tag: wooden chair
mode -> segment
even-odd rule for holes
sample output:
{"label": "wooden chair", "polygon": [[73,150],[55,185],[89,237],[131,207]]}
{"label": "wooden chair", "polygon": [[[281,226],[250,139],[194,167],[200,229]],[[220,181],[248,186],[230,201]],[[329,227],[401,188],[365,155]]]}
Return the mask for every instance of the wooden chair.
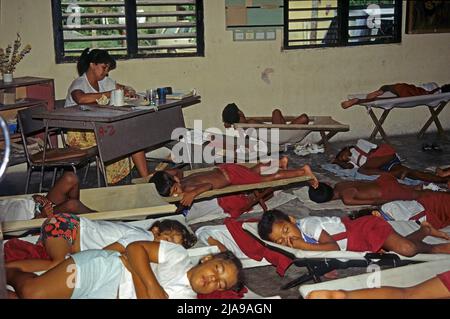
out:
{"label": "wooden chair", "polygon": [[[27,193],[32,172],[41,169],[41,176],[39,188],[40,193],[42,189],[45,168],[52,168],[53,172],[52,187],[55,181],[57,170],[69,167],[76,173],[77,167],[87,164],[96,159],[97,163],[97,180],[99,181],[98,151],[96,146],[88,149],[81,149],[70,147],[57,148],[52,146],[51,139],[47,136],[49,147],[34,154],[31,154],[27,145],[27,138],[43,132],[45,129],[43,121],[33,119],[33,115],[45,111],[45,104],[18,111],[18,122],[20,129],[22,140],[27,161],[27,175],[25,193]],[[54,128],[48,131],[55,132],[61,132],[59,128]],[[65,135],[61,134],[64,146],[66,146],[64,136]]]}

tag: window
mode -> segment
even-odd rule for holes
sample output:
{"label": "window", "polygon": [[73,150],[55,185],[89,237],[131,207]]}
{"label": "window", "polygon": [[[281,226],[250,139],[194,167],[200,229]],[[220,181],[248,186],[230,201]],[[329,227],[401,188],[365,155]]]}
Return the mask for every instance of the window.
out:
{"label": "window", "polygon": [[203,0],[180,0],[176,1],[164,0],[52,0],[56,58],[57,63],[76,61],[81,53],[86,47],[104,49],[117,58],[169,57],[180,56],[204,56]]}
{"label": "window", "polygon": [[318,47],[344,46],[387,43],[397,43],[401,41],[401,34],[402,0],[333,0],[329,1],[319,0],[306,1],[294,0],[285,0],[284,11],[285,22],[284,29],[284,49],[292,49]]}

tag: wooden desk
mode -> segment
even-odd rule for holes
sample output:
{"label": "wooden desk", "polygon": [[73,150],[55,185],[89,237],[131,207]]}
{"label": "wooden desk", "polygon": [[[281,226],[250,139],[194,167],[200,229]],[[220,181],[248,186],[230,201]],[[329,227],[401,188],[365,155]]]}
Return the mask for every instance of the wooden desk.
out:
{"label": "wooden desk", "polygon": [[[49,127],[89,130],[94,130],[100,158],[100,165],[103,172],[105,172],[105,163],[112,161],[136,152],[171,140],[172,131],[176,128],[185,126],[182,108],[200,103],[200,96],[194,96],[181,100],[168,100],[164,103],[157,105],[157,109],[137,110],[127,107],[104,107],[92,105],[84,106],[77,106],[40,113],[33,116],[33,118],[44,120],[47,135]],[[104,173],[105,186],[108,182]]]}

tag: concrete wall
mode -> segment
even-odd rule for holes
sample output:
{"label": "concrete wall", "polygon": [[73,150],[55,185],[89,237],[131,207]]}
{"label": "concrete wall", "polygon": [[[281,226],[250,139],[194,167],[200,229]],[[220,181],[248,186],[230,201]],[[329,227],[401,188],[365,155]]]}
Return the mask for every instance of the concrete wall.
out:
{"label": "concrete wall", "polygon": [[[205,57],[182,58],[146,59],[119,61],[118,68],[111,74],[118,82],[128,84],[141,91],[151,87],[170,86],[182,89],[197,88],[202,96],[202,103],[185,110],[187,124],[191,124],[193,119],[204,119],[204,126],[221,125],[220,114],[223,106],[230,102],[235,102],[249,115],[268,115],[273,107],[280,107],[288,114],[297,114],[303,112],[316,115],[331,115],[338,120],[351,125],[351,132],[338,135],[341,139],[369,135],[372,125],[364,109],[359,107],[343,111],[338,104],[349,94],[365,92],[378,88],[381,84],[398,82],[419,83],[433,81],[441,84],[450,82],[450,34],[403,35],[402,44],[282,51],[282,31],[277,32],[277,41],[233,42],[231,32],[225,30],[225,9],[223,0],[205,0]],[[65,98],[67,88],[76,75],[75,64],[55,64],[51,9],[50,0],[0,0],[1,6],[0,29],[0,46],[4,47],[14,40],[16,32],[20,32],[24,43],[30,43],[33,47],[32,51],[18,67],[15,76],[30,75],[55,78],[57,98]],[[388,133],[400,134],[417,131],[428,116],[428,110],[423,107],[411,110],[395,110],[386,123]],[[450,107],[440,115],[445,129],[450,129]],[[270,85],[261,79],[261,74],[265,69],[274,69],[269,75]]]}

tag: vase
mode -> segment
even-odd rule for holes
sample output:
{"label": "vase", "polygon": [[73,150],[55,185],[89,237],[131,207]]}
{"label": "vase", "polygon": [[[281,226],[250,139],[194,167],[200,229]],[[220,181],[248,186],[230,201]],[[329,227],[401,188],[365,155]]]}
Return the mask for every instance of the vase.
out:
{"label": "vase", "polygon": [[13,82],[13,74],[11,73],[4,73],[3,76],[3,82],[5,83],[9,83]]}

